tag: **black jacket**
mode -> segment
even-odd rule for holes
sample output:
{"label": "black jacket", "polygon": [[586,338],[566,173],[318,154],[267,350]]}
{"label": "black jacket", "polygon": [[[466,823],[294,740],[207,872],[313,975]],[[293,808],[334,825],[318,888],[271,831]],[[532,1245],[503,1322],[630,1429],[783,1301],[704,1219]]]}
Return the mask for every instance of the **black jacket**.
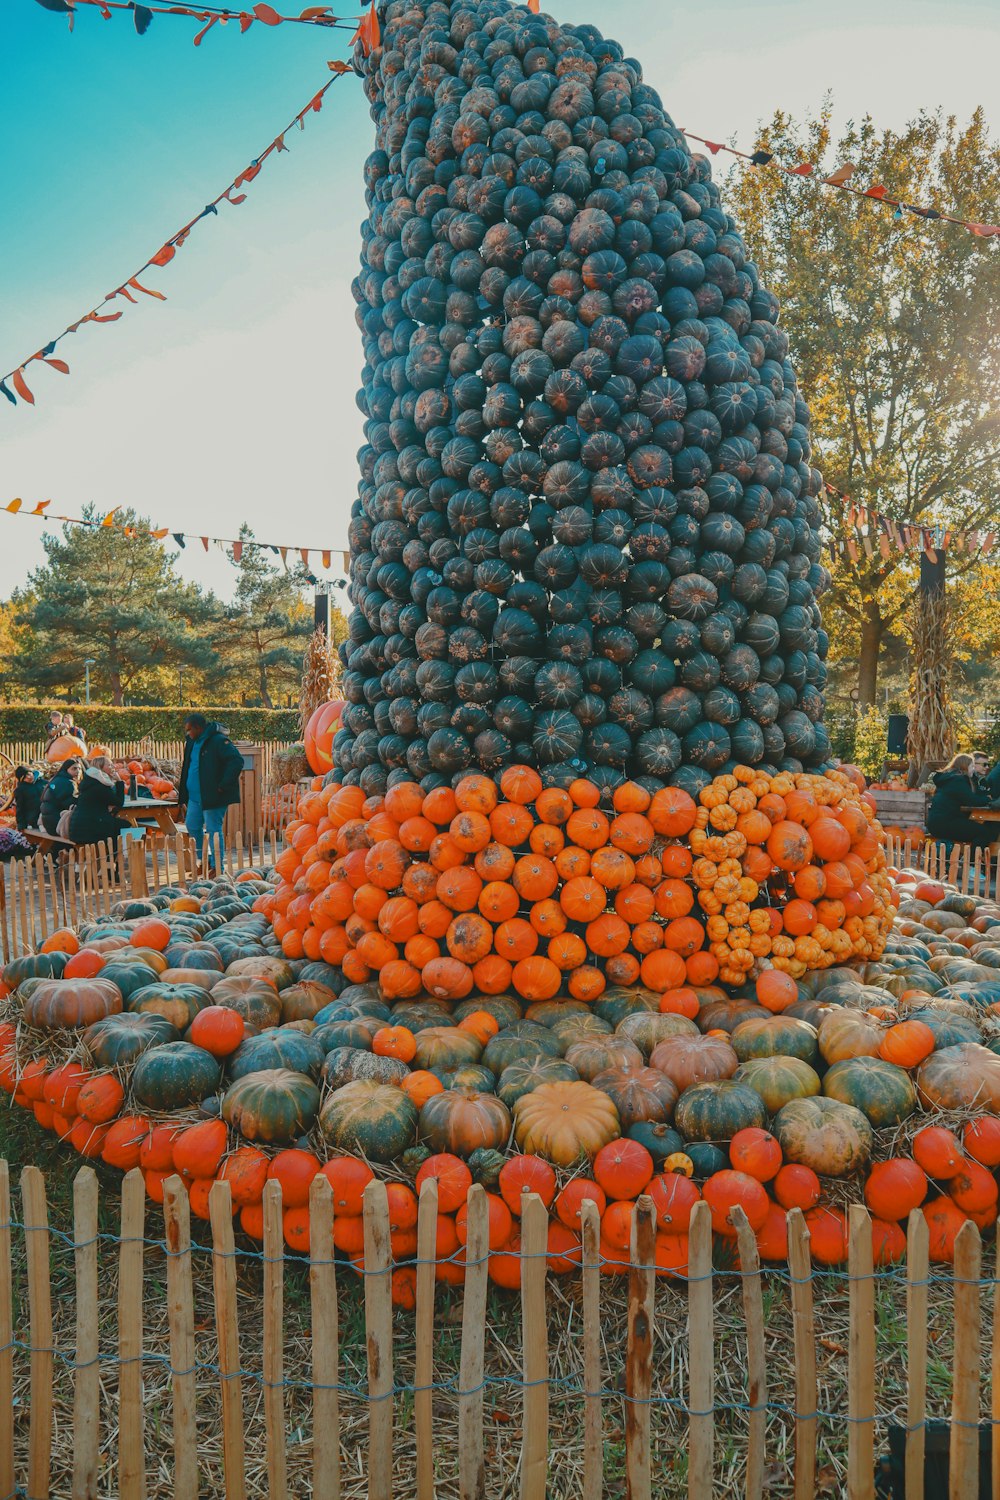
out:
{"label": "black jacket", "polygon": [[82,776],[77,800],[70,819],[69,836],[75,843],[84,844],[116,840],[124,825],[111,809],[122,807],[125,795],[125,783],[119,780],[110,785],[88,770]]}
{"label": "black jacket", "polygon": [[[201,793],[201,806],[206,810],[223,808],[240,802],[240,778],[243,768],[243,757],[217,723],[209,723],[201,738],[198,766],[198,781]],[[193,741],[186,737],[178,793],[180,805],[185,807],[189,800],[187,782],[191,760]]]}
{"label": "black jacket", "polygon": [[22,780],[17,783],[14,795],[16,826],[19,831],[38,826],[44,788],[40,781],[30,781]]}
{"label": "black jacket", "polygon": [[958,772],[941,771],[934,774],[931,779],[935,788],[928,810],[927,821],[928,832],[936,838],[982,845],[991,842],[995,836],[988,825],[974,823],[963,809],[989,805],[992,799],[989,791],[965,774]]}
{"label": "black jacket", "polygon": [[65,762],[43,788],[41,800],[40,822],[42,829],[51,834],[55,834],[60,814],[75,803],[76,785],[69,776]]}

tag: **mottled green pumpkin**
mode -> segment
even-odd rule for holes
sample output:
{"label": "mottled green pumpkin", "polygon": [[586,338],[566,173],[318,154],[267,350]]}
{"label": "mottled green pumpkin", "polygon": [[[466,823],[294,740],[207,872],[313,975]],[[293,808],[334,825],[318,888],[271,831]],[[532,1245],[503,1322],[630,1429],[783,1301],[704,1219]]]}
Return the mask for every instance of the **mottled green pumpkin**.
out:
{"label": "mottled green pumpkin", "polygon": [[419,1120],[420,1139],[434,1151],[449,1153],[466,1158],[479,1149],[499,1150],[506,1146],[511,1132],[512,1118],[507,1106],[496,1095],[481,1093],[474,1090],[448,1090],[431,1096],[421,1108]]}
{"label": "mottled green pumpkin", "polygon": [[792,1100],[783,1106],[774,1118],[771,1128],[782,1149],[786,1162],[808,1166],[821,1175],[840,1177],[851,1175],[867,1164],[872,1150],[872,1129],[865,1115],[853,1106],[825,1096]]}
{"label": "mottled green pumpkin", "polygon": [[697,1084],[684,1091],[675,1107],[675,1127],[686,1141],[724,1142],[730,1140],[740,1130],[752,1127],[763,1127],[767,1120],[767,1112],[759,1095],[747,1085],[730,1079],[721,1079],[717,1081]]}
{"label": "mottled green pumpkin", "polygon": [[23,980],[30,978],[61,978],[70,955],[60,951],[55,952],[27,954],[11,960],[3,967],[3,981],[11,991],[15,990]]}
{"label": "mottled green pumpkin", "polygon": [[312,1036],[325,1052],[341,1047],[345,1047],[358,1050],[371,1051],[372,1041],[377,1030],[381,1029],[382,1023],[372,1018],[357,1017],[347,1020],[328,1021],[317,1026]]}
{"label": "mottled green pumpkin", "polygon": [[248,975],[236,975],[228,974],[212,989],[212,1003],[226,1006],[241,1015],[245,1022],[261,1031],[280,1025],[282,1016],[280,996],[275,988],[266,979]]}
{"label": "mottled green pumpkin", "polygon": [[611,986],[606,989],[600,998],[594,1003],[592,1008],[595,1014],[615,1027],[627,1016],[641,1012],[659,1013],[659,995],[639,987],[623,987]]}
{"label": "mottled green pumpkin", "polygon": [[[437,1025],[416,1033],[416,1051],[411,1065],[414,1070],[453,1070],[466,1064],[477,1064],[481,1059],[485,1062],[482,1045],[475,1036],[454,1026]],[[497,1072],[492,1066],[490,1071]]]}
{"label": "mottled green pumpkin", "polygon": [[94,1023],[83,1034],[82,1041],[94,1062],[101,1068],[129,1067],[148,1048],[179,1040],[179,1032],[165,1017],[155,1014],[128,1012],[109,1016]]}
{"label": "mottled green pumpkin", "polygon": [[660,1042],[676,1036],[699,1036],[698,1028],[692,1020],[681,1015],[637,1012],[626,1017],[617,1025],[615,1034],[626,1038],[637,1046],[647,1060]]}
{"label": "mottled green pumpkin", "polygon": [[561,1020],[568,1018],[590,1017],[591,1009],[587,1003],[571,999],[555,999],[531,1003],[525,1014],[525,1019],[535,1023],[552,1027]]}
{"label": "mottled green pumpkin", "polygon": [[552,1029],[534,1022],[523,1020],[513,1024],[489,1040],[484,1051],[482,1061],[498,1076],[515,1061],[531,1059],[540,1055],[561,1056],[564,1050],[563,1044]]}
{"label": "mottled green pumpkin", "polygon": [[613,1035],[614,1029],[610,1023],[591,1013],[579,1015],[568,1015],[550,1023],[549,1029],[557,1036],[564,1049],[568,1049],[574,1042],[593,1037]]}
{"label": "mottled green pumpkin", "polygon": [[285,960],[264,956],[249,956],[230,962],[227,968],[227,977],[253,977],[269,980],[279,992],[295,983],[295,971],[290,963]]}
{"label": "mottled green pumpkin", "polygon": [[821,1093],[820,1077],[809,1064],[794,1057],[768,1056],[752,1058],[742,1064],[733,1075],[734,1081],[746,1084],[760,1096],[768,1113],[773,1115],[791,1099],[811,1097]]}
{"label": "mottled green pumpkin", "polygon": [[593,1086],[608,1095],[617,1109],[623,1131],[627,1131],[635,1123],[647,1121],[665,1123],[672,1119],[678,1096],[677,1087],[662,1073],[647,1066],[612,1068],[598,1074],[592,1080]]}
{"label": "mottled green pumpkin", "polygon": [[519,1099],[544,1083],[577,1081],[580,1074],[563,1058],[539,1054],[532,1058],[515,1061],[503,1070],[495,1092],[511,1110]]}
{"label": "mottled green pumpkin", "polygon": [[754,1017],[743,1021],[730,1033],[730,1043],[742,1063],[754,1058],[781,1056],[798,1059],[813,1066],[818,1058],[817,1034],[814,1027],[803,1020],[789,1019],[782,1015],[764,1017]]}
{"label": "mottled green pumpkin", "polygon": [[416,1107],[402,1089],[375,1082],[356,1080],[341,1087],[328,1096],[320,1110],[319,1127],[329,1146],[338,1151],[361,1154],[373,1162],[390,1163],[400,1156],[415,1140],[418,1115]]}
{"label": "mottled green pumpkin", "polygon": [[23,1002],[22,1017],[25,1024],[39,1030],[61,1030],[87,1027],[103,1018],[120,1013],[122,1009],[122,996],[116,986],[99,976],[95,978],[62,979],[54,978],[35,978]]}
{"label": "mottled green pumpkin", "polygon": [[643,1055],[636,1043],[629,1038],[616,1033],[609,1036],[590,1036],[574,1042],[566,1049],[566,1059],[584,1081],[590,1082],[599,1074],[615,1068],[641,1066],[644,1061]]}
{"label": "mottled green pumpkin", "polygon": [[892,1063],[879,1057],[863,1056],[836,1063],[828,1069],[823,1080],[823,1095],[860,1109],[875,1129],[896,1125],[913,1113],[917,1104],[916,1090],[908,1072]]}
{"label": "mottled green pumpkin", "polygon": [[453,1070],[443,1069],[434,1070],[436,1075],[448,1090],[470,1090],[486,1093],[496,1093],[497,1076],[488,1068],[481,1064],[470,1063]]}
{"label": "mottled green pumpkin", "polygon": [[222,1071],[216,1059],[202,1049],[184,1041],[176,1041],[153,1047],[141,1054],[132,1071],[131,1088],[136,1100],[146,1108],[164,1112],[187,1108],[218,1092]]}
{"label": "mottled green pumpkin", "polygon": [[460,1022],[468,1016],[480,1011],[484,1011],[495,1019],[500,1027],[505,1027],[520,1019],[523,1014],[523,1008],[519,1000],[513,995],[479,996],[474,995],[455,1006],[454,1015],[456,1022]]}
{"label": "mottled green pumpkin", "polygon": [[361,1079],[399,1086],[409,1073],[407,1066],[397,1059],[379,1056],[370,1051],[346,1047],[337,1047],[326,1053],[322,1068],[322,1080],[330,1088],[335,1089],[357,1079]]}
{"label": "mottled green pumpkin", "polygon": [[222,1114],[227,1123],[249,1141],[288,1145],[311,1130],[319,1105],[320,1094],[316,1084],[306,1075],[283,1068],[275,1068],[249,1073],[230,1085],[222,1101]]}
{"label": "mottled green pumpkin", "polygon": [[139,1014],[156,1014],[165,1018],[180,1031],[185,1031],[198,1013],[212,1003],[209,992],[196,985],[177,985],[153,983],[135,992],[128,1000],[127,1009],[131,1012]]}
{"label": "mottled green pumpkin", "polygon": [[312,1035],[308,1035],[297,1029],[282,1026],[245,1039],[228,1060],[226,1068],[228,1077],[234,1082],[252,1072],[281,1069],[317,1078],[324,1062],[324,1051]]}
{"label": "mottled green pumpkin", "polygon": [[321,1010],[335,998],[332,991],[325,985],[308,981],[301,981],[280,991],[281,1015],[283,1024],[306,1019],[312,1020]]}

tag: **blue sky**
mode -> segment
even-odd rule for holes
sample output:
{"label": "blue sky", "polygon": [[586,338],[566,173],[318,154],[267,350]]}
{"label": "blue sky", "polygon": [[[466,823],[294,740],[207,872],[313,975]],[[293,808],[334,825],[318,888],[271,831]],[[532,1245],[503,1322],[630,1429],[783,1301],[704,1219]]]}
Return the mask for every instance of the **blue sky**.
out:
{"label": "blue sky", "polygon": [[[33,377],[36,407],[0,405],[0,507],[16,495],[72,513],[85,503],[129,504],[176,529],[232,535],[245,518],[261,538],[333,549],[344,544],[362,426],[354,399],[362,359],[349,287],[357,266],[359,223],[364,211],[361,169],[373,131],[359,83],[349,75],[329,91],[323,111],[288,137],[289,153],[270,158],[242,204],[202,223],[170,266],[147,276],[169,301],[143,300],[115,324],[87,327],[59,347],[72,375],[42,369]],[[161,15],[142,39],[120,12],[109,22],[82,5],[72,36],[64,20],[28,0],[0,0],[0,202],[4,203],[0,290],[0,369],[11,368],[111,290],[245,166],[329,78],[326,59],[346,56],[349,34],[293,25],[213,28],[198,49],[191,45],[197,22]],[[818,0],[702,0],[682,6],[662,0],[551,0],[557,19],[598,24],[638,57],[676,121],[705,136],[746,140],[776,106],[801,114],[832,90],[840,119],[870,111],[878,125],[899,127],[920,108],[940,105],[964,119],[980,103],[997,118],[995,66],[1000,50],[1000,8],[986,0],[844,0],[835,10]],[[0,597],[7,597],[43,556],[35,523],[0,515]],[[182,558],[184,574],[227,593],[233,575],[222,559],[199,550]]]}

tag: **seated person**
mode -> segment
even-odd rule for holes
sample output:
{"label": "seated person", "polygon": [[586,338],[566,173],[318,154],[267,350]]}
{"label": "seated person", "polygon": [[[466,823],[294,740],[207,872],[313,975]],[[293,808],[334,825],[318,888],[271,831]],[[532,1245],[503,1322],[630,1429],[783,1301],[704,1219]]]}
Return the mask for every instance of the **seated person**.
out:
{"label": "seated person", "polygon": [[991,805],[992,798],[989,791],[979,784],[974,775],[973,758],[971,754],[958,754],[941,770],[931,776],[935,789],[927,814],[927,828],[931,837],[956,843],[965,843],[977,848],[988,848],[997,837],[992,825],[974,822],[968,815],[967,808]]}
{"label": "seated person", "polygon": [[39,826],[53,836],[57,835],[60,816],[74,806],[78,787],[83,771],[83,763],[76,757],[71,757],[60,765],[58,769],[42,790]]}
{"label": "seated person", "polygon": [[63,718],[61,711],[53,710],[50,714],[46,727],[46,747],[55,739],[61,736],[63,732],[62,726]]}
{"label": "seated person", "polygon": [[62,716],[61,734],[84,741],[86,737],[83,729],[75,725],[72,715],[67,713]]}
{"label": "seated person", "polygon": [[42,784],[29,767],[19,765],[14,774],[16,783],[14,797],[16,828],[20,831],[38,826],[43,792]]}
{"label": "seated person", "polygon": [[97,756],[87,762],[81,780],[78,798],[69,821],[69,838],[77,844],[116,843],[124,825],[116,815],[116,810],[123,806],[125,795],[125,784],[117,774],[109,757]]}
{"label": "seated person", "polygon": [[973,775],[977,782],[988,791],[992,800],[1000,798],[1000,762],[991,769],[986,751],[973,751],[972,755],[973,761]]}

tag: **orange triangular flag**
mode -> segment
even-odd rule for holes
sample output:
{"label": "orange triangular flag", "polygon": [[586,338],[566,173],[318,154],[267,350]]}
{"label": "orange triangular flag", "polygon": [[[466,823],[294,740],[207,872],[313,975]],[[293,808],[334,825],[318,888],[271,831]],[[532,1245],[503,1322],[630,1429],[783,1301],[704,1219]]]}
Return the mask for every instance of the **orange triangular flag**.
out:
{"label": "orange triangular flag", "polygon": [[360,42],[365,56],[369,56],[375,48],[379,46],[381,38],[379,24],[374,1],[372,0],[369,10],[362,17],[355,35],[352,40]]}
{"label": "orange triangular flag", "polygon": [[43,515],[45,511],[52,502],[49,500],[45,500],[37,503],[32,512],[33,515]]}
{"label": "orange triangular flag", "polygon": [[150,533],[153,539],[160,540],[164,539],[169,533],[169,528],[157,528]]}
{"label": "orange triangular flag", "polygon": [[847,183],[854,174],[856,169],[854,165],[850,163],[847,163],[835,169],[833,173],[822,181],[828,185],[841,186]]}
{"label": "orange triangular flag", "polygon": [[243,546],[242,541],[235,541],[233,544],[233,557],[235,562],[238,563],[242,560]]}
{"label": "orange triangular flag", "polygon": [[22,499],[13,499],[5,508],[8,513],[16,513],[20,510],[22,503]]}
{"label": "orange triangular flag", "polygon": [[539,6],[540,0],[527,0],[527,7],[530,13],[539,14]]}
{"label": "orange triangular flag", "polygon": [[107,514],[100,524],[103,527],[111,527],[114,523],[114,518],[119,507],[117,507]]}
{"label": "orange triangular flag", "polygon": [[324,550],[321,555],[324,568],[329,569],[331,566],[331,551]]}

